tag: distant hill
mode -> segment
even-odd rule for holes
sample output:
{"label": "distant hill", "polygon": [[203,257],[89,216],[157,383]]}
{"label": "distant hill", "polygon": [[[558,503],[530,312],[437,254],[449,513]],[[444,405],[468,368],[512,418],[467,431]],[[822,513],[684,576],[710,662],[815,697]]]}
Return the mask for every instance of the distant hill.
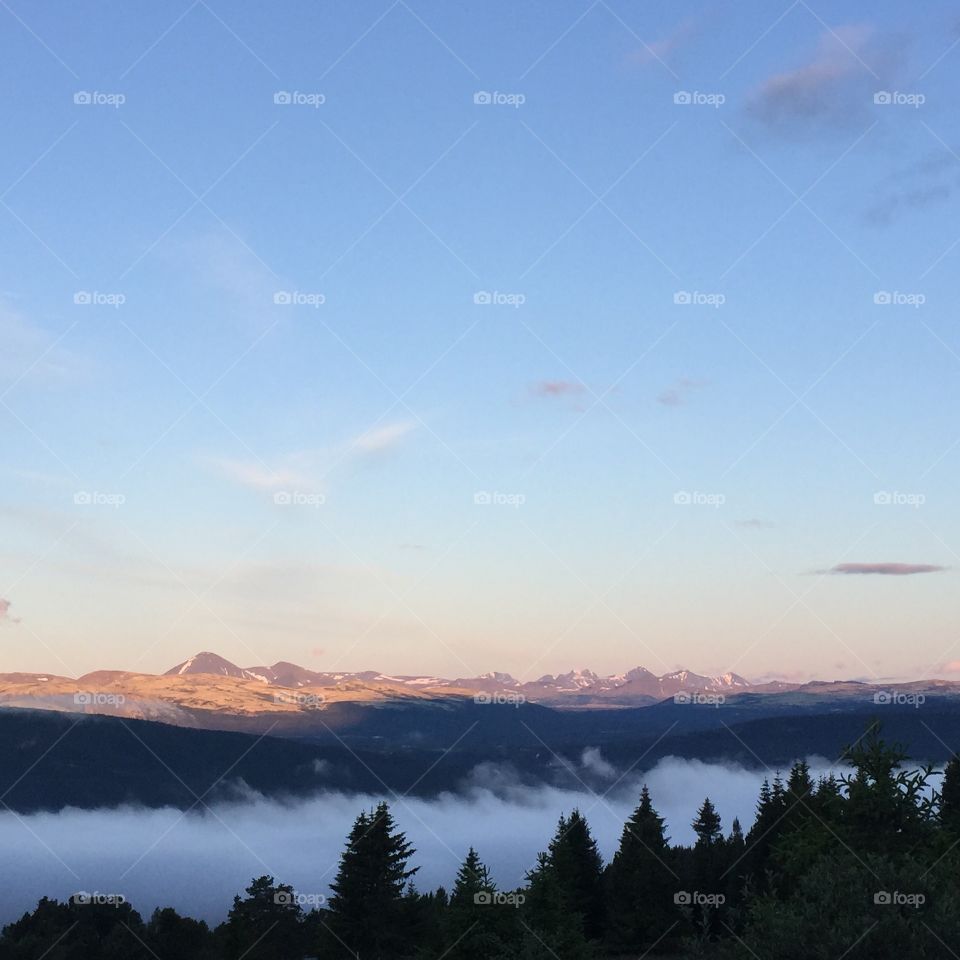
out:
{"label": "distant hill", "polygon": [[[186,809],[257,794],[278,799],[310,796],[322,791],[427,797],[478,788],[495,791],[543,784],[602,792],[610,786],[610,777],[584,761],[586,746],[596,747],[607,764],[626,774],[621,787],[634,790],[636,779],[666,756],[736,764],[752,769],[785,770],[795,758],[816,755],[836,762],[844,746],[857,740],[878,711],[859,708],[827,713],[788,712],[757,718],[744,709],[726,715],[723,710],[697,711],[670,702],[658,708],[621,711],[560,711],[540,705],[482,705],[464,700],[377,708],[347,702],[333,706],[327,727],[309,739],[188,728],[124,718],[0,708],[0,794],[9,808],[22,813],[66,807],[93,808],[129,804]],[[903,743],[916,760],[941,762],[960,746],[960,706],[951,698],[916,709],[894,706],[883,716],[885,738]]]}

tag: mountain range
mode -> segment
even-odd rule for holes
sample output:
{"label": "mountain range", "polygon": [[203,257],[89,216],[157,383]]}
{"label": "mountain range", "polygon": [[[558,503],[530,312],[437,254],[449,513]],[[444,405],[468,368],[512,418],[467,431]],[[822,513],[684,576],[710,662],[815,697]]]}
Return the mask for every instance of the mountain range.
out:
{"label": "mountain range", "polygon": [[282,661],[269,666],[240,667],[215,653],[203,652],[169,669],[164,676],[212,675],[259,681],[269,685],[295,689],[309,687],[326,688],[367,684],[373,686],[394,685],[413,692],[466,691],[521,694],[530,702],[551,702],[572,695],[624,699],[634,704],[640,699],[659,700],[682,692],[725,692],[750,689],[783,689],[785,685],[754,685],[734,673],[710,677],[683,670],[658,676],[643,667],[637,667],[623,674],[602,677],[587,669],[575,670],[554,676],[546,675],[532,681],[519,681],[507,673],[493,672],[470,678],[448,679],[424,675],[388,675],[375,672],[320,672]]}
{"label": "mountain range", "polygon": [[494,672],[474,677],[450,679],[424,675],[394,675],[375,672],[318,672],[282,660],[270,666],[240,666],[212,652],[201,652],[160,675],[103,669],[74,678],[50,674],[0,673],[0,706],[136,718],[195,728],[262,732],[270,729],[279,735],[316,737],[338,727],[377,729],[375,736],[388,740],[392,731],[384,710],[397,722],[400,709],[407,710],[403,721],[431,732],[446,727],[439,719],[467,704],[549,709],[562,726],[562,715],[580,712],[620,718],[603,721],[629,727],[626,713],[641,712],[647,725],[664,702],[725,707],[723,715],[730,718],[732,708],[766,714],[787,711],[835,711],[845,702],[856,709],[900,697],[900,706],[931,697],[951,697],[960,692],[960,684],[940,680],[918,681],[892,689],[855,681],[815,681],[803,684],[780,682],[753,683],[733,673],[712,677],[682,670],[658,676],[641,666],[611,677],[583,669],[523,682],[505,673]]}

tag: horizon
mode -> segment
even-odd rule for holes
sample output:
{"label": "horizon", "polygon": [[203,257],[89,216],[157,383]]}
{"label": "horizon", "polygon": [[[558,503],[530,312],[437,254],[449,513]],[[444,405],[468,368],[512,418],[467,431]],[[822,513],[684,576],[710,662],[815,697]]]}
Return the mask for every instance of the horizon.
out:
{"label": "horizon", "polygon": [[[801,678],[772,673],[746,677],[731,671],[715,672],[679,666],[659,674],[640,663],[611,673],[601,673],[584,664],[552,673],[542,673],[535,676],[519,676],[493,668],[472,676],[463,675],[449,676],[413,671],[382,671],[373,666],[327,670],[310,668],[291,660],[279,659],[269,663],[257,663],[235,662],[212,650],[201,650],[185,660],[159,671],[129,670],[115,667],[101,666],[77,675],[61,675],[53,671],[30,670],[24,671],[0,671],[0,675],[16,672],[38,677],[55,676],[77,680],[102,672],[115,672],[156,676],[173,675],[174,670],[204,656],[213,656],[238,669],[251,670],[261,667],[275,667],[282,664],[296,666],[319,674],[351,676],[366,673],[374,673],[383,678],[433,678],[446,681],[477,679],[502,675],[520,683],[530,683],[549,678],[554,679],[564,676],[590,674],[601,680],[620,679],[635,671],[645,671],[658,680],[681,673],[689,673],[711,680],[731,678],[743,680],[751,687],[774,683],[793,685],[824,683],[851,683],[877,685],[896,683],[908,684],[933,680],[960,683],[960,678],[929,676],[870,677],[846,676],[813,676]],[[206,675],[222,676],[215,672]]]}

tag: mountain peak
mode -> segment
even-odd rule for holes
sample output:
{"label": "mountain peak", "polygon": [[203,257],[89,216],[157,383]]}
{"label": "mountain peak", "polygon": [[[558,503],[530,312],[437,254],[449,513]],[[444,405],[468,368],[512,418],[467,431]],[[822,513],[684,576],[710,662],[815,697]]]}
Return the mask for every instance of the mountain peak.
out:
{"label": "mountain peak", "polygon": [[258,679],[256,676],[217,654],[209,651],[203,651],[165,672],[166,676],[179,676],[197,674],[209,674],[232,677],[242,679]]}

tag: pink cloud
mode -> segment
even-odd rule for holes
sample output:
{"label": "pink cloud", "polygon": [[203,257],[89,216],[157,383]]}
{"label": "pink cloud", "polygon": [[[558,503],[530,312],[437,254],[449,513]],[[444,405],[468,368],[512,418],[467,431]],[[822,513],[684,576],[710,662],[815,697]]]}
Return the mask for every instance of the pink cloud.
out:
{"label": "pink cloud", "polygon": [[932,564],[914,564],[898,562],[854,562],[835,565],[827,572],[833,574],[858,575],[885,575],[902,576],[943,571],[945,567]]}
{"label": "pink cloud", "polygon": [[11,623],[19,623],[19,619],[11,616],[9,612],[11,605],[10,601],[0,598],[0,623],[8,622]]}
{"label": "pink cloud", "polygon": [[533,386],[532,391],[536,396],[543,397],[557,397],[578,395],[584,392],[586,388],[582,383],[577,381],[557,380],[547,380],[539,382]]}

